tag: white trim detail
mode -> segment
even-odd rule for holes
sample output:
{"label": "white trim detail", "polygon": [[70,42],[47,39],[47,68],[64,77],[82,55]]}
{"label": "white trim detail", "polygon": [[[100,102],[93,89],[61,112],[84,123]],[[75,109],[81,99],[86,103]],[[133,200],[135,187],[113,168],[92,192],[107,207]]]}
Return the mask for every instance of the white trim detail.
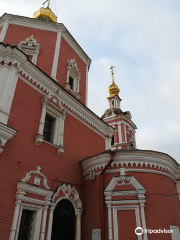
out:
{"label": "white trim detail", "polygon": [[89,67],[87,64],[86,66],[86,94],[85,101],[85,105],[88,106],[88,88],[89,90],[88,81]]}
{"label": "white trim detail", "polygon": [[23,204],[25,203],[21,204],[21,208],[20,210],[19,217],[17,225],[18,226],[17,228],[17,232],[15,240],[19,239],[18,238],[18,237],[20,226],[21,221],[22,213],[24,209],[28,210],[35,211],[35,215],[36,215],[34,220],[33,227],[31,231],[32,231],[31,236],[31,240],[35,240],[39,238],[40,233],[41,221],[43,208],[41,206],[37,206],[29,204]]}
{"label": "white trim detail", "polygon": [[[74,94],[77,99],[80,99],[81,95],[79,92],[80,86],[81,73],[80,72],[77,66],[77,64],[75,58],[74,59],[68,60],[67,63],[67,72],[65,88],[66,89]],[[71,87],[69,83],[69,80],[70,76],[73,80],[73,89],[71,89]]]}
{"label": "white trim detail", "polygon": [[79,194],[74,186],[69,185],[71,184],[67,184],[63,183],[65,184],[60,185],[57,190],[52,199],[52,202],[50,210],[48,226],[47,236],[46,240],[51,240],[51,236],[53,220],[53,213],[57,204],[61,201],[61,200],[66,199],[70,201],[74,207],[76,216],[76,236],[75,240],[81,240],[81,217],[83,209],[82,208],[82,203],[80,199]]}
{"label": "white trim detail", "polygon": [[56,102],[64,108],[66,108],[69,113],[73,113],[76,118],[81,121],[94,131],[98,131],[102,136],[108,136],[113,134],[114,130],[100,119],[93,113],[81,103],[74,98],[71,94],[69,94],[49,77],[41,72],[38,68],[27,60],[27,56],[22,53],[21,51],[14,47],[14,48],[0,44],[0,63],[5,61],[7,64],[10,63],[13,65],[15,65],[18,71],[22,75],[19,78],[41,93],[41,94],[46,95],[48,99],[51,98],[56,99]]}
{"label": "white trim detail", "polygon": [[[51,204],[51,197],[53,193],[53,191],[52,191],[35,186],[22,182],[17,182],[17,186],[16,203],[14,213],[11,230],[10,231],[10,235],[9,240],[17,240],[19,228],[20,226],[21,215],[23,207],[26,207],[26,209],[35,210],[39,211],[38,214],[39,221],[37,218],[37,223],[39,222],[40,224],[35,226],[39,228],[36,237],[36,238],[31,239],[34,240],[39,239],[44,240],[46,226],[46,222],[48,206]],[[40,199],[26,197],[25,195],[29,193],[38,196],[43,196],[45,200],[38,200]],[[43,210],[43,214],[42,227],[41,224],[41,220],[42,216],[42,212]],[[40,225],[41,226],[41,230],[40,227]]]}
{"label": "white trim detail", "polygon": [[36,38],[35,40],[32,34],[31,36],[24,41],[22,41],[18,44],[18,48],[23,51],[26,55],[31,56],[32,56],[32,63],[37,64],[37,59],[39,54],[40,46],[41,45],[36,42]]}
{"label": "white trim detail", "polygon": [[43,178],[43,184],[46,189],[50,189],[49,185],[48,187],[47,179],[44,174],[41,173],[40,170],[41,172],[41,167],[39,166],[36,167],[37,169],[33,171],[29,171],[23,179],[21,179],[22,182],[26,182],[30,180],[32,176],[33,173],[35,175],[34,180],[34,184],[36,185],[40,185],[41,183],[41,179],[35,176],[38,175]]}
{"label": "white trim detail", "polygon": [[[9,67],[6,65],[2,66],[0,66],[0,122],[7,124],[9,116],[12,103],[15,91],[18,78],[17,69],[13,67],[14,66]],[[8,61],[4,60],[6,64]],[[1,56],[0,59],[1,61]]]}
{"label": "white trim detail", "polygon": [[17,131],[18,130],[13,129],[10,127],[4,124],[3,125],[0,121],[0,154],[3,150],[3,148],[7,142],[8,141],[14,136]]}
{"label": "white trim detail", "polygon": [[[180,177],[180,171],[178,163],[171,157],[168,155],[160,152],[144,150],[124,150],[122,151],[120,150],[115,152],[114,160],[112,164],[110,165],[113,167],[123,167],[124,165],[127,167],[135,167],[154,168],[158,170],[159,169],[167,173],[171,174],[174,179],[175,177],[175,179]],[[104,168],[110,159],[109,152],[105,152],[86,159],[81,162],[83,170],[83,174],[85,177],[89,174],[91,170],[95,170],[97,175],[101,168]]]}
{"label": "white trim detail", "polygon": [[5,38],[9,25],[11,19],[12,18],[7,16],[4,21],[4,22],[0,35],[0,42],[3,42]]}
{"label": "white trim detail", "polygon": [[[112,240],[112,225],[111,214],[112,216],[111,207],[113,205],[121,205],[119,206],[113,206],[113,211],[114,233],[114,240],[118,240],[119,239],[118,232],[117,211],[118,210],[126,210],[135,209],[136,213],[136,223],[137,227],[141,227],[140,217],[139,217],[141,214],[142,226],[143,229],[147,229],[146,224],[144,208],[145,198],[145,193],[146,191],[142,185],[132,176],[126,176],[126,169],[124,168],[120,168],[120,176],[118,177],[113,177],[104,192],[105,198],[105,203],[107,204],[108,212],[108,220],[109,236],[108,240]],[[135,190],[128,190],[124,191],[118,190],[113,190],[118,186],[128,186],[126,185],[131,185],[133,186]],[[137,196],[137,199],[127,200],[123,198],[123,201],[122,199],[118,200],[117,199],[117,196],[122,197],[127,196]],[[143,237],[144,235],[143,240],[148,240],[147,235],[147,234],[144,230]],[[138,236],[138,240],[142,240],[142,236]],[[116,197],[115,201],[114,202],[113,197]],[[133,206],[132,204],[139,204]],[[140,215],[139,213],[139,206],[140,208]],[[127,204],[123,206],[122,205],[122,204]]]}
{"label": "white trim detail", "polygon": [[44,140],[43,134],[45,122],[46,113],[48,113],[56,119],[55,122],[55,126],[53,140],[53,144],[58,147],[58,155],[64,153],[65,148],[63,144],[64,136],[64,125],[66,114],[66,110],[61,108],[57,108],[57,106],[52,103],[45,97],[43,97],[42,102],[42,111],[40,120],[39,124],[38,133],[36,136],[36,142],[35,140],[36,145],[40,145]]}
{"label": "white trim detail", "polygon": [[57,38],[56,43],[54,56],[52,69],[51,76],[53,79],[57,81],[56,77],[57,75],[58,62],[59,58],[60,50],[61,40],[62,32],[60,29],[57,33]]}
{"label": "white trim detail", "polygon": [[[135,210],[136,223],[136,227],[141,227],[140,220],[139,208],[138,205],[132,205],[128,206],[126,205],[124,206],[113,206],[113,217],[114,233],[114,240],[119,240],[118,228],[118,224],[117,211],[122,210]],[[138,240],[142,240],[142,235],[140,235],[139,237],[138,235]]]}

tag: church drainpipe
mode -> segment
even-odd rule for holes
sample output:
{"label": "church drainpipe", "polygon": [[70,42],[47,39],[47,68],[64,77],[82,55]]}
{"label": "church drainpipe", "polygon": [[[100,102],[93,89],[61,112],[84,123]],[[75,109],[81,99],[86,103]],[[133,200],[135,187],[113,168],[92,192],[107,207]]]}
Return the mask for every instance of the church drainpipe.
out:
{"label": "church drainpipe", "polygon": [[101,220],[101,240],[105,240],[104,225],[104,185],[103,176],[106,171],[110,166],[111,164],[114,160],[114,156],[115,152],[110,150],[110,159],[108,163],[100,174],[100,191],[101,189],[100,194],[100,202],[101,208],[100,206]]}

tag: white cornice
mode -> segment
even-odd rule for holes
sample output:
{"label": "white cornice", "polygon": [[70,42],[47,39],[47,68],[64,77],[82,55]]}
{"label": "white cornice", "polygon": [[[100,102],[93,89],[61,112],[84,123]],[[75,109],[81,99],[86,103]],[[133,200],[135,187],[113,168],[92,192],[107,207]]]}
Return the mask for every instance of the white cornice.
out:
{"label": "white cornice", "polygon": [[62,35],[64,38],[75,51],[88,66],[90,68],[91,60],[88,56],[76,41],[70,33],[62,23],[56,23],[45,21],[40,20],[33,18],[31,18],[20,16],[9,14],[4,14],[0,19],[0,26],[2,25],[4,21],[8,19],[12,25],[24,26],[26,27],[44,30],[55,32],[62,32]]}
{"label": "white cornice", "polygon": [[0,122],[0,154],[3,150],[2,146],[3,147],[4,147],[7,141],[11,139],[15,134],[18,131],[14,129],[13,129],[10,127]]}
{"label": "white cornice", "polygon": [[117,124],[123,122],[119,120],[122,119],[123,119],[125,124],[129,123],[129,125],[135,129],[137,129],[137,127],[130,119],[125,116],[126,115],[120,114],[122,115],[113,115],[102,119],[106,122],[113,121],[115,121],[110,124]]}
{"label": "white cornice", "polygon": [[0,44],[0,63],[3,62],[8,65],[11,64],[17,67],[17,71],[19,74],[19,78],[31,86],[38,91],[45,95],[49,98],[54,98],[58,99],[63,108],[65,108],[76,116],[81,121],[85,122],[87,126],[88,126],[92,129],[94,129],[100,133],[105,136],[113,136],[114,130],[99,118],[92,112],[87,107],[77,100],[61,87],[47,75],[44,73],[29,61],[26,55],[22,53],[19,49],[7,45]]}
{"label": "white cornice", "polygon": [[[139,166],[145,168],[153,168],[161,170],[169,173],[176,179],[180,177],[179,165],[178,164],[175,160],[168,155],[163,153],[153,151],[139,150],[120,150],[115,152],[113,164],[112,162],[111,166],[114,167],[123,167],[123,165],[125,165],[127,169],[129,167],[133,167],[137,168]],[[110,155],[108,152],[104,152],[104,153],[94,156],[84,160],[81,162],[83,171],[83,175],[86,176],[90,173],[91,170],[96,170],[97,173],[103,169],[107,164],[110,159]]]}

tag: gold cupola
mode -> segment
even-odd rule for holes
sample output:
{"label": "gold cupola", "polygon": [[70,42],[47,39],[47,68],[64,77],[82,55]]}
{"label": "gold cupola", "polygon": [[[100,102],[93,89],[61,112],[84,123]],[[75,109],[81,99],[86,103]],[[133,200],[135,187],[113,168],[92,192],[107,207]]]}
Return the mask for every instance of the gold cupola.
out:
{"label": "gold cupola", "polygon": [[112,83],[109,87],[108,91],[110,95],[109,98],[114,98],[112,97],[118,96],[118,95],[120,91],[119,87],[115,84],[114,77],[114,68],[112,65],[110,69],[111,71],[112,79]]}
{"label": "gold cupola", "polygon": [[52,22],[57,22],[57,17],[50,8],[50,0],[46,0],[43,4],[43,6],[46,2],[47,3],[47,7],[46,8],[42,7],[33,14],[34,19],[35,18],[44,20]]}

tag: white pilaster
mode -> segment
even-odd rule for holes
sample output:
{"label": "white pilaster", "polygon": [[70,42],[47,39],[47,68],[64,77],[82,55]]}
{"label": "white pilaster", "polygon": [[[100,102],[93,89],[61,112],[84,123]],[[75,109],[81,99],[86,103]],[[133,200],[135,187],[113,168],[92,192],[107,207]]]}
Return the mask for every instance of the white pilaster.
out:
{"label": "white pilaster", "polygon": [[60,140],[59,138],[60,142],[59,145],[62,146],[63,146],[64,134],[64,129],[65,115],[66,117],[65,112],[62,117],[60,119],[61,123],[60,124]]}
{"label": "white pilaster", "polygon": [[9,67],[6,65],[4,65],[4,66],[0,68],[0,122],[7,124],[13,99],[15,91],[18,78],[18,75],[16,71],[13,67]]}
{"label": "white pilaster", "polygon": [[20,212],[20,209],[23,197],[25,194],[25,192],[18,192],[18,194],[16,196],[16,201],[17,199],[16,203],[14,213],[12,224],[10,232],[10,235],[9,240],[15,240],[15,238],[17,230],[17,225]]}
{"label": "white pilaster", "polygon": [[108,212],[108,222],[109,236],[108,240],[113,240],[112,227],[112,210],[111,212],[112,207],[111,204],[107,204]]}
{"label": "white pilaster", "polygon": [[4,22],[2,30],[0,34],[0,42],[3,42],[5,38],[9,25],[10,19],[6,19]]}
{"label": "white pilaster", "polygon": [[61,39],[62,33],[63,32],[59,31],[57,33],[57,38],[56,43],[54,56],[52,69],[51,76],[55,81],[56,79],[57,73],[58,63],[60,51]]}
{"label": "white pilaster", "polygon": [[48,225],[47,236],[46,240],[51,240],[52,225],[53,221],[53,213],[56,206],[56,204],[54,203],[52,203],[50,208],[49,219]]}
{"label": "white pilaster", "polygon": [[105,139],[105,149],[108,150],[111,148],[111,138],[107,137]]}
{"label": "white pilaster", "polygon": [[76,240],[81,240],[81,219],[82,209],[78,209],[77,212],[76,219],[77,223],[76,221],[77,225],[76,238]]}
{"label": "white pilaster", "polygon": [[125,139],[125,143],[127,143],[127,137],[126,124],[124,124],[124,131]]}
{"label": "white pilaster", "polygon": [[[144,203],[140,203],[141,217],[142,221],[143,229],[147,229],[146,224],[145,216],[144,207]],[[147,235],[147,234],[144,230],[143,232],[143,236],[144,236],[143,240],[148,240]]]}
{"label": "white pilaster", "polygon": [[118,124],[118,130],[119,144],[123,143],[122,142],[122,137],[121,124]]}
{"label": "white pilaster", "polygon": [[44,126],[46,113],[47,99],[48,98],[44,98],[42,104],[42,109],[40,121],[39,125],[38,132],[39,135],[43,135]]}
{"label": "white pilaster", "polygon": [[85,103],[86,107],[88,104],[88,79],[89,67],[90,66],[86,65],[86,92]]}
{"label": "white pilaster", "polygon": [[43,217],[42,223],[41,234],[40,240],[44,240],[45,236],[45,234],[46,230],[45,232],[46,226],[47,215],[48,205],[50,204],[44,206]]}

